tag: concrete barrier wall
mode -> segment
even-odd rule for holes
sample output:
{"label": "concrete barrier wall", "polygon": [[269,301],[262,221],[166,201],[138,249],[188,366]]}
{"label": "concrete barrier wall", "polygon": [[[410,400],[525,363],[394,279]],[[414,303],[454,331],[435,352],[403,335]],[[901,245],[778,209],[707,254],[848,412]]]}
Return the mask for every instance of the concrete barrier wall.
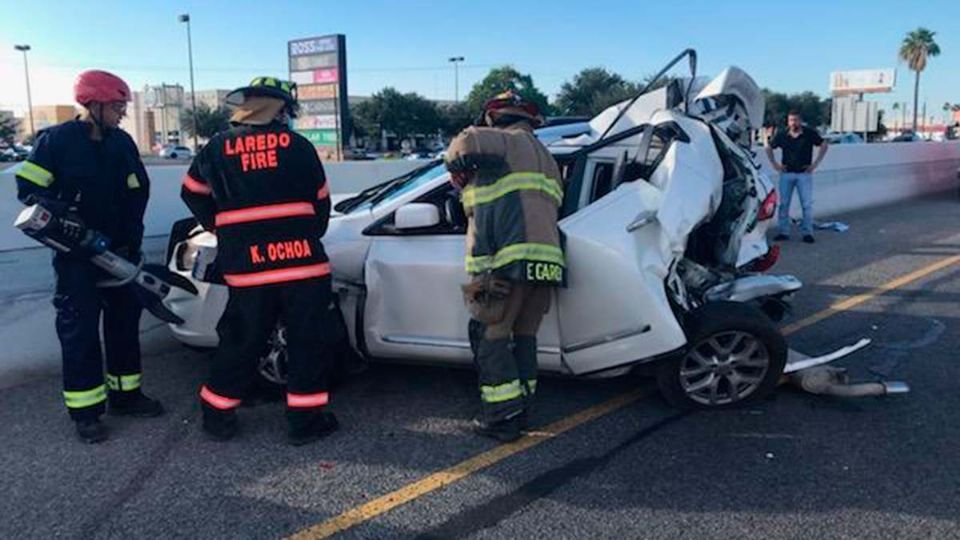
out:
{"label": "concrete barrier wall", "polygon": [[[960,165],[960,143],[942,143],[917,142],[913,143],[887,143],[831,146],[823,162],[814,175],[814,216],[819,217],[882,205],[918,196],[957,188],[957,170]],[[757,148],[757,156],[766,172],[776,179],[778,173],[771,168],[763,148]],[[795,196],[791,214],[800,216],[799,201]]]}
{"label": "concrete barrier wall", "polygon": [[[152,184],[151,196],[145,220],[146,236],[168,235],[172,222],[190,215],[180,199],[180,186],[188,165],[149,165],[148,171]],[[365,188],[398,176],[426,163],[428,161],[382,160],[338,163],[331,163],[324,165],[333,193],[355,193]],[[23,207],[16,198],[14,172],[17,166],[0,172],[0,251],[34,247],[38,245],[11,226],[17,214]]]}

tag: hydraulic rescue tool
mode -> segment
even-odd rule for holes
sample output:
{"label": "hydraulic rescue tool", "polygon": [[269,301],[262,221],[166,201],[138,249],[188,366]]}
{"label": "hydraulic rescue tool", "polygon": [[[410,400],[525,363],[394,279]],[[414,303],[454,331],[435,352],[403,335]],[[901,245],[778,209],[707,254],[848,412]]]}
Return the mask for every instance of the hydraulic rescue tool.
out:
{"label": "hydraulic rescue tool", "polygon": [[145,309],[158,318],[168,323],[183,324],[184,320],[163,305],[162,301],[175,286],[196,296],[198,290],[188,279],[171,272],[162,265],[144,264],[142,255],[139,263],[134,263],[110,251],[110,239],[100,233],[87,228],[78,221],[68,220],[37,203],[24,209],[13,224],[28,236],[60,253],[71,253],[89,258],[90,262],[101,269],[113,279],[98,283],[99,287],[107,288],[134,285],[135,294]]}

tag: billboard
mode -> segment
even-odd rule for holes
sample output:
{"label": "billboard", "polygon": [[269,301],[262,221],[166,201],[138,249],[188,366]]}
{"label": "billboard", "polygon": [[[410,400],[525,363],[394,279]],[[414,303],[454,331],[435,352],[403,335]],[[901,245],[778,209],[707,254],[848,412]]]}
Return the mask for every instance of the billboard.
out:
{"label": "billboard", "polygon": [[853,94],[890,92],[895,85],[896,70],[892,68],[881,69],[846,71],[839,71],[831,73],[830,82],[830,90],[833,95],[848,95]]}
{"label": "billboard", "polygon": [[289,79],[297,83],[301,114],[294,122],[294,129],[313,143],[322,159],[329,160],[339,160],[343,157],[342,141],[348,139],[351,127],[347,96],[346,57],[345,36],[341,34],[323,36],[288,41]]}

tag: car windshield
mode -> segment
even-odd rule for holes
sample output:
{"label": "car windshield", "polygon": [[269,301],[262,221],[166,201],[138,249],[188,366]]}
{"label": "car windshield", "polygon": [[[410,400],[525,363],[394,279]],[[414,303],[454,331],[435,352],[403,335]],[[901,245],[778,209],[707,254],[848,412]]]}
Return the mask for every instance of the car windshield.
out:
{"label": "car windshield", "polygon": [[399,177],[368,188],[355,196],[340,202],[335,209],[343,213],[349,213],[359,210],[368,210],[380,204],[387,203],[405,194],[415,190],[446,173],[446,169],[442,162],[437,160]]}

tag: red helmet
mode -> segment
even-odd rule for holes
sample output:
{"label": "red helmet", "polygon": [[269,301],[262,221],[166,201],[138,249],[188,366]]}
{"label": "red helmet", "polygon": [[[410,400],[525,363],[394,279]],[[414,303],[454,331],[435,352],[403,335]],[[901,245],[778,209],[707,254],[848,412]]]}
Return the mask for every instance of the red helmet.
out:
{"label": "red helmet", "polygon": [[524,98],[510,89],[486,101],[484,105],[484,111],[483,115],[488,125],[494,125],[499,117],[509,115],[524,118],[530,121],[535,127],[543,124],[544,120],[537,104]]}
{"label": "red helmet", "polygon": [[92,102],[106,103],[120,101],[132,101],[132,94],[127,84],[120,78],[106,71],[94,70],[88,70],[79,74],[74,85],[74,93],[75,101],[84,106]]}

